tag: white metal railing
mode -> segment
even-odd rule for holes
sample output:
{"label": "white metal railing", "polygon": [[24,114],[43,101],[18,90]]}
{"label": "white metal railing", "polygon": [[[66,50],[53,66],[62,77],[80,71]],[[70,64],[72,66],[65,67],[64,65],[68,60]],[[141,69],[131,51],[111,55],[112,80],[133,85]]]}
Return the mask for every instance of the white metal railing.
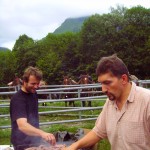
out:
{"label": "white metal railing", "polygon": [[[88,85],[72,86],[65,86],[65,89],[64,86],[60,87],[61,88],[56,88],[56,85],[55,88],[46,88],[37,90],[37,92],[39,95],[46,94],[67,94],[67,93],[71,94],[76,94],[77,96],[77,98],[61,99],[39,99],[39,103],[45,103],[52,102],[50,103],[59,102],[63,102],[76,101],[80,101],[81,103],[81,107],[72,107],[66,108],[68,107],[61,108],[64,110],[57,110],[49,111],[39,112],[39,115],[48,114],[59,114],[71,112],[77,112],[79,117],[79,119],[71,120],[65,120],[50,122],[43,122],[39,124],[41,125],[56,124],[66,122],[73,122],[78,121],[93,120],[97,118],[89,118],[87,115],[87,118],[82,118],[82,116],[81,112],[87,110],[94,110],[103,108],[101,107],[82,107],[82,101],[89,101],[98,100],[101,98],[106,98],[106,96],[97,96],[85,97],[81,97],[81,94],[86,93],[84,90],[84,92],[81,90],[86,89],[100,88],[102,86],[99,84]],[[11,92],[0,92],[0,95],[11,95],[17,92],[15,91]],[[9,107],[9,102],[5,103],[3,101],[0,105],[0,108]],[[8,114],[2,114],[1,113],[0,118],[5,117],[9,118],[11,116]],[[0,128],[9,128],[12,126],[8,125],[3,125],[5,126],[0,126]],[[93,92],[93,94],[101,93],[102,92],[88,91],[87,92],[87,93],[91,93]]]}
{"label": "white metal railing", "polygon": [[[39,115],[48,114],[52,114],[72,112],[79,112],[79,119],[71,120],[65,120],[50,122],[44,122],[40,123],[40,125],[44,125],[55,124],[71,122],[75,122],[89,120],[93,120],[97,119],[95,117],[89,118],[82,118],[82,116],[80,112],[87,110],[91,110],[102,109],[102,106],[98,107],[82,107],[82,100],[83,101],[103,100],[106,99],[106,95],[101,95],[102,93],[99,89],[101,89],[101,84],[92,84],[84,85],[67,85],[66,86],[62,85],[50,85],[42,86],[41,89],[37,90],[38,95],[46,94],[50,95],[48,99],[39,99],[39,103],[44,103],[51,102],[49,103],[58,102],[81,101],[81,106],[79,107],[58,107],[64,109],[62,110],[49,111],[39,112]],[[77,94],[77,98],[61,99],[51,99],[51,95],[54,94]],[[139,86],[146,87],[150,86],[150,80],[139,80],[138,82]],[[80,97],[82,96],[80,95],[84,93],[87,93],[100,94],[100,95],[101,96]],[[8,103],[4,103],[4,100],[2,101],[0,101],[0,108],[9,107],[9,100],[5,101]],[[11,91],[13,92],[0,92],[0,95],[12,95],[17,92],[15,91]],[[0,118],[5,117],[10,117],[9,114],[2,114],[1,113]],[[8,125],[4,125],[6,126],[0,126],[0,130],[2,128],[9,128],[12,126]],[[83,89],[94,89],[96,90],[87,91],[83,91]],[[0,87],[0,89],[8,89],[6,88]],[[97,88],[99,91],[96,91]],[[53,105],[52,107],[54,108]],[[40,107],[42,107],[41,105]],[[44,107],[46,107],[45,105]],[[57,106],[56,108],[58,108]]]}

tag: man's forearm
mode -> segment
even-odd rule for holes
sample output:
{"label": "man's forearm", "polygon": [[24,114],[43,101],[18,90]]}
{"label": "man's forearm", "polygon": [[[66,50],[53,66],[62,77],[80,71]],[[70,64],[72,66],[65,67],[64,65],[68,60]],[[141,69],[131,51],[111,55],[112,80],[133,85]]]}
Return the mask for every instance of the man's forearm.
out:
{"label": "man's forearm", "polygon": [[26,118],[19,118],[21,119],[17,119],[17,122],[19,130],[26,134],[30,136],[38,136],[47,141],[48,142],[50,142],[53,146],[56,142],[56,140],[53,134],[45,132],[33,126],[28,123]]}
{"label": "man's forearm", "polygon": [[19,130],[20,130],[24,133],[31,136],[41,136],[41,135],[43,131],[34,127],[28,123],[26,123],[20,127],[19,126]]}
{"label": "man's forearm", "polygon": [[90,132],[83,137],[83,138],[76,142],[72,144],[72,145],[65,149],[63,150],[79,150],[77,149],[81,148],[89,147],[95,144],[102,139],[96,135],[94,131],[90,131]]}

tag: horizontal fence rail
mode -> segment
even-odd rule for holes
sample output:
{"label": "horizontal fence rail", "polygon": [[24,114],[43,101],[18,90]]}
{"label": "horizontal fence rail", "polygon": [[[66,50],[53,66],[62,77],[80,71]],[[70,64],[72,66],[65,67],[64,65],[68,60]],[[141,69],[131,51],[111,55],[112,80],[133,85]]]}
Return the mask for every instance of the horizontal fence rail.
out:
{"label": "horizontal fence rail", "polygon": [[[47,95],[59,94],[63,95],[64,94],[76,94],[77,97],[73,98],[66,99],[64,98],[55,99],[51,99],[51,97],[47,99],[39,99],[39,104],[42,103],[55,103],[59,102],[80,101],[81,105],[82,103],[82,101],[98,100],[103,98],[104,99],[103,102],[106,98],[106,95],[95,96],[85,97],[81,97],[81,94],[87,93],[90,94],[90,93],[94,95],[95,94],[101,94],[103,93],[99,90],[100,91],[95,91],[95,89],[101,89],[101,85],[99,84],[92,84],[88,85],[74,85],[76,86],[68,85],[70,86],[58,85],[41,87],[41,89],[37,90],[37,93],[40,95],[48,94]],[[39,112],[39,115],[43,115],[52,114],[62,115],[63,112],[65,114],[63,115],[68,115],[69,112],[76,112],[78,116],[79,119],[69,120],[65,120],[46,122],[41,122],[40,125],[42,126],[44,125],[57,124],[70,122],[74,122],[90,120],[95,120],[96,118],[91,115],[89,117],[87,114],[86,118],[82,118],[83,116],[81,112],[91,110],[99,110],[103,108],[101,107],[82,107],[82,105],[79,107],[55,107],[57,110],[47,111]],[[0,104],[0,108],[8,108],[9,106],[9,101],[11,101],[7,99],[7,100],[5,103],[4,100]],[[11,91],[13,92],[0,92],[0,95],[12,95],[16,93],[16,91]],[[0,118],[6,118],[10,119],[10,115],[8,114],[2,114],[1,113]],[[0,126],[0,129],[8,128],[12,127],[9,125],[2,125],[4,126]],[[91,89],[91,91],[84,91],[82,90],[87,90],[85,89]],[[44,108],[44,106],[39,106],[39,108]],[[59,110],[60,108],[63,110]],[[55,108],[54,107],[50,107],[53,108]],[[74,113],[73,115],[75,115]]]}
{"label": "horizontal fence rail", "polygon": [[[96,110],[100,110],[104,107],[103,106],[91,107],[83,107],[82,104],[83,101],[105,101],[106,99],[106,95],[102,95],[102,93],[101,88],[102,88],[101,84],[97,83],[96,84],[70,85],[49,85],[43,86],[38,90],[37,91],[38,95],[45,95],[49,96],[45,99],[39,98],[39,108],[55,108],[56,110],[49,111],[45,111],[39,112],[39,115],[55,114],[60,115],[75,115],[79,117],[79,119],[66,120],[54,121],[46,122],[42,122],[41,121],[40,126],[55,124],[67,123],[72,122],[76,122],[92,120],[96,120],[97,119],[97,115],[95,118],[95,115],[83,115],[87,118],[81,118],[83,117],[82,113],[80,112],[87,111]],[[49,103],[66,102],[70,102],[73,101],[75,102],[78,101],[81,103],[81,106],[75,107],[46,106],[40,106],[41,103]],[[0,87],[0,90],[4,90],[1,92],[0,91],[0,96],[11,96],[17,92],[16,87]],[[10,99],[7,98],[6,100],[4,99],[0,100],[0,108],[9,108],[10,103]],[[139,86],[145,87],[149,89],[150,85],[150,80],[139,80],[138,83]],[[76,97],[65,99],[67,98],[61,98],[61,96],[67,94],[73,94],[77,96]],[[8,114],[0,114],[0,118],[6,118],[10,119],[10,115]],[[4,126],[0,126],[0,129],[11,128],[11,126],[9,125],[2,125]],[[92,96],[81,97],[82,94],[92,94]],[[51,99],[53,95],[57,95],[60,96],[60,97]],[[68,112],[77,112],[77,114],[68,114]],[[14,91],[4,91],[10,89]],[[89,89],[91,90],[86,91],[84,90]],[[97,95],[98,93],[98,97]]]}

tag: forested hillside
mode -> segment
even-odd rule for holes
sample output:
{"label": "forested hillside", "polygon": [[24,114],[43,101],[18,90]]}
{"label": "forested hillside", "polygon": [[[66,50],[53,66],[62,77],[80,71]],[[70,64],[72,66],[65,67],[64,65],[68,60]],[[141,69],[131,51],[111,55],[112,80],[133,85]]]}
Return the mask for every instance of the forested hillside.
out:
{"label": "forested hillside", "polygon": [[140,79],[150,79],[150,68],[149,70],[150,63],[149,58],[150,60],[150,9],[147,9],[140,6],[130,8],[130,9],[118,6],[116,9],[112,8],[110,13],[101,15],[97,14],[91,16],[85,20],[82,27],[80,32],[74,33],[69,32],[58,34],[48,33],[47,36],[40,40],[36,41],[26,35],[20,35],[16,42],[12,51],[5,52],[0,52],[0,66],[1,70],[0,75],[0,84],[3,85],[11,81],[15,73],[18,73],[21,77],[25,68],[29,66],[37,66],[43,71],[44,75],[44,80],[49,84],[61,84],[62,82],[63,75],[68,74],[74,79],[78,80],[79,75],[86,72],[90,74],[96,83],[97,79],[95,75],[95,69],[98,61],[101,57],[111,55],[115,53],[121,58],[123,59],[129,69],[130,73],[136,75]]}
{"label": "forested hillside", "polygon": [[89,17],[80,17],[78,18],[70,18],[65,20],[60,27],[57,28],[54,32],[54,34],[58,34],[68,32],[79,32],[80,31],[84,21]]}
{"label": "forested hillside", "polygon": [[9,49],[5,47],[0,47],[0,51],[8,51]]}

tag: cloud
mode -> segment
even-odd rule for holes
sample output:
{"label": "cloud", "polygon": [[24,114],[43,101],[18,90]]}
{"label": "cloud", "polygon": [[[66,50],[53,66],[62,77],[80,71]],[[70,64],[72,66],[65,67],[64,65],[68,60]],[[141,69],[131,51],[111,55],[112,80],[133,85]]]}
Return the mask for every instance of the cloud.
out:
{"label": "cloud", "polygon": [[150,7],[150,5],[149,0],[138,0],[134,1],[126,0],[112,0],[114,1],[109,0],[105,1],[95,0],[77,0],[73,1],[69,0],[12,0],[0,0],[0,30],[1,28],[0,37],[0,46],[5,46],[11,49],[13,49],[12,48],[15,42],[17,38],[18,39],[20,35],[25,34],[32,38],[36,40],[40,39],[44,37],[50,32],[52,32],[61,25],[66,18],[75,17],[85,16],[90,15],[97,13],[101,14],[109,12],[109,10],[110,6],[114,7],[118,4],[123,5],[129,8],[129,7],[136,6],[139,4],[145,7]]}

